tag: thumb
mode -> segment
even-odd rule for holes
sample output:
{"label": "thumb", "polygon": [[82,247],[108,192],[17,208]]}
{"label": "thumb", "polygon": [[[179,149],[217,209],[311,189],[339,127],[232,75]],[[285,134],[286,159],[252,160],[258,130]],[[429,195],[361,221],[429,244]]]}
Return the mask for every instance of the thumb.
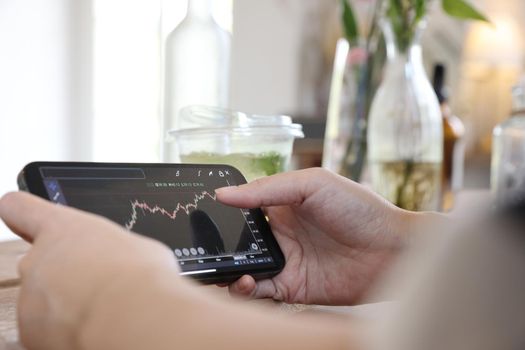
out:
{"label": "thumb", "polygon": [[268,279],[256,281],[250,275],[245,275],[233,283],[229,287],[229,291],[231,295],[238,296],[251,299],[275,298],[277,294],[277,290],[272,280]]}
{"label": "thumb", "polygon": [[25,192],[12,192],[4,195],[0,200],[0,217],[12,231],[24,239],[29,242],[33,242],[43,230],[46,224],[50,221],[54,220],[57,206],[43,199]]}

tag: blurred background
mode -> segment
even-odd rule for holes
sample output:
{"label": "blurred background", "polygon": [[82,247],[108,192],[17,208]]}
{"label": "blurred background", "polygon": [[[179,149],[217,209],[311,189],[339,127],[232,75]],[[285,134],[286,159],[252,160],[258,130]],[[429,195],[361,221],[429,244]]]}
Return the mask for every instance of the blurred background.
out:
{"label": "blurred background", "polygon": [[[165,39],[185,16],[188,3],[184,0],[0,0],[0,192],[15,190],[17,173],[28,162],[38,160],[153,162],[160,161],[159,149],[161,121],[162,59]],[[306,138],[295,143],[293,167],[320,165],[336,40],[342,35],[339,0],[213,0],[213,12],[216,22],[231,35],[231,66],[229,80],[229,107],[236,110],[266,114],[286,114],[304,125]],[[438,5],[431,9],[427,28],[422,39],[424,63],[429,77],[436,62],[446,65],[450,107],[465,125],[465,174],[463,186],[467,188],[489,188],[491,135],[494,126],[508,117],[511,109],[511,88],[519,79],[524,65],[525,3],[519,0],[472,0],[472,4],[489,16],[492,24],[459,21],[445,15]],[[371,1],[351,0],[356,12],[367,11]],[[11,236],[2,228],[0,240]]]}

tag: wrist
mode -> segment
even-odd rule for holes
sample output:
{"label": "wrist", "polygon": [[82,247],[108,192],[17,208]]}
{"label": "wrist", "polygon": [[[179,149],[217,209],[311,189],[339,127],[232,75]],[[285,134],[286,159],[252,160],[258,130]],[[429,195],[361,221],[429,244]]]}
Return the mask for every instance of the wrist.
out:
{"label": "wrist", "polygon": [[418,237],[429,232],[433,232],[440,227],[451,225],[451,221],[448,215],[436,212],[415,212],[403,210],[404,211],[403,216],[403,241],[407,244]]}
{"label": "wrist", "polygon": [[[154,327],[151,323],[152,317],[162,306],[179,300],[177,290],[182,289],[185,284],[173,269],[154,266],[138,270],[136,269],[131,273],[122,273],[97,293],[78,328],[77,337],[77,343],[81,349],[97,349],[110,348],[115,350],[124,349],[133,349],[148,348],[137,340],[147,328],[151,331]],[[171,296],[170,300],[163,300],[166,294]],[[169,293],[162,292],[169,289]],[[181,286],[176,285],[180,282]]]}

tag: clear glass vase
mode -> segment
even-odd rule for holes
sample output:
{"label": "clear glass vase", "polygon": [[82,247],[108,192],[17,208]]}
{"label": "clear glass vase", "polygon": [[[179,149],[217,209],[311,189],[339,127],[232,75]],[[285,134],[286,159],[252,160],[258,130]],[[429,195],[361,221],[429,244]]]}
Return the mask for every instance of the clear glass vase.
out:
{"label": "clear glass vase", "polygon": [[360,82],[367,69],[367,53],[362,47],[351,47],[346,38],[340,38],[337,43],[330,90],[330,94],[323,152],[323,167],[359,182],[364,163],[366,152],[366,104],[371,93],[365,84],[369,82],[365,80],[360,88]]}
{"label": "clear glass vase", "polygon": [[327,124],[323,154],[323,167],[327,168],[359,183],[364,172],[367,148],[367,127],[368,117],[372,100],[381,80],[381,75],[385,60],[386,53],[380,37],[374,35],[367,42],[350,48],[347,39],[340,39],[337,44],[330,93]]}
{"label": "clear glass vase", "polygon": [[374,190],[399,207],[419,211],[440,209],[440,194],[443,151],[443,129],[439,102],[426,74],[422,62],[422,52],[419,43],[420,35],[425,25],[424,21],[420,21],[411,36],[412,40],[408,43],[395,34],[389,20],[383,19],[381,24],[387,47],[387,64],[385,68],[383,80],[372,102],[367,135],[368,143],[368,161]]}

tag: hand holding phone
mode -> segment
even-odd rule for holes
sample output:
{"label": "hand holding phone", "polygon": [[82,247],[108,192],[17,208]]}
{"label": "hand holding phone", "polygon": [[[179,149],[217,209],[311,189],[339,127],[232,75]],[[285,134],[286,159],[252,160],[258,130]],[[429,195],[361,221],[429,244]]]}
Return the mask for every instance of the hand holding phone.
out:
{"label": "hand holding phone", "polygon": [[20,189],[30,192],[58,204],[67,205],[103,216],[120,224],[130,230],[161,241],[171,248],[180,265],[183,275],[189,275],[205,283],[223,283],[230,282],[245,274],[251,275],[255,278],[268,278],[280,272],[284,265],[284,257],[261,210],[257,208],[238,209],[219,203],[216,199],[215,188],[238,185],[247,182],[237,169],[226,165],[154,164],[51,162],[36,162],[27,165],[20,174],[18,180]]}

